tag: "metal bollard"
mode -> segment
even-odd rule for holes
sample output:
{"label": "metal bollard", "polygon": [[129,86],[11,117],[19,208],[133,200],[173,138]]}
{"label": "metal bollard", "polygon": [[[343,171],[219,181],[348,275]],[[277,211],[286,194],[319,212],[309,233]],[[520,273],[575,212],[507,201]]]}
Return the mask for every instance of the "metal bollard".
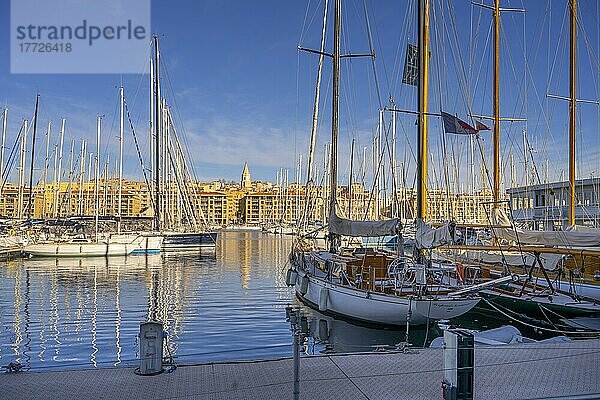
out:
{"label": "metal bollard", "polygon": [[289,323],[290,321],[291,331],[293,335],[293,363],[294,375],[293,398],[295,400],[299,400],[300,392],[300,344],[302,343],[303,339],[308,333],[308,322],[306,317],[301,315],[300,309],[289,306],[286,309],[286,318]]}
{"label": "metal bollard", "polygon": [[457,329],[444,330],[444,379],[442,384],[444,400],[473,400],[474,374],[474,341],[473,334],[465,330]]}
{"label": "metal bollard", "polygon": [[139,336],[140,340],[140,360],[139,375],[154,375],[162,372],[163,348],[163,324],[156,321],[151,321],[140,324],[140,332]]}

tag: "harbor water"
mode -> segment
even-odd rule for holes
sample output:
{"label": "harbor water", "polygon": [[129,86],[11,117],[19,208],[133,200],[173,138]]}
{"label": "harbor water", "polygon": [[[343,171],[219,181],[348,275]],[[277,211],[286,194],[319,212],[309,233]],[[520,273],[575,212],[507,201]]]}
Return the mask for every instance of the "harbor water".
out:
{"label": "harbor water", "polygon": [[[150,319],[162,321],[167,333],[168,350],[178,363],[195,363],[224,360],[277,358],[291,355],[292,339],[284,308],[289,304],[302,307],[309,323],[310,335],[304,350],[308,354],[368,351],[393,348],[408,338],[412,346],[421,347],[443,332],[435,322],[427,327],[411,327],[408,336],[404,327],[394,329],[364,326],[324,315],[301,305],[285,282],[288,254],[291,247],[291,237],[253,232],[225,232],[220,234],[216,248],[197,252],[131,256],[122,258],[52,259],[46,258],[6,261],[0,266],[0,365],[18,361],[26,370],[71,369],[136,365],[139,349],[138,338],[139,324]],[[485,329],[498,326],[501,322],[476,312],[452,323],[470,328]]]}

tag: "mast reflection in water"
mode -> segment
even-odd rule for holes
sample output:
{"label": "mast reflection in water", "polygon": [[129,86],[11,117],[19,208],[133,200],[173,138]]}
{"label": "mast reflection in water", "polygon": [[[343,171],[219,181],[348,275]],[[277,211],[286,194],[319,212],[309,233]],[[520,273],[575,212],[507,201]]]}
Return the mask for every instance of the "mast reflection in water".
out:
{"label": "mast reflection in water", "polygon": [[168,334],[168,346],[178,362],[184,362],[268,357],[288,354],[291,338],[283,309],[290,302],[291,294],[284,281],[283,268],[290,246],[290,239],[249,232],[223,234],[216,248],[199,252],[110,258],[66,259],[35,259],[4,262],[0,265],[0,366],[15,361],[23,364],[25,369],[103,367],[137,364],[139,323],[151,319],[162,321]]}
{"label": "mast reflection in water", "polygon": [[[291,246],[291,237],[266,235],[256,232],[224,232],[219,238],[216,248],[194,253],[84,259],[38,259],[9,261],[0,264],[0,365],[6,365],[12,361],[20,362],[25,369],[106,367],[136,365],[139,348],[137,337],[140,323],[152,319],[162,321],[168,334],[168,347],[179,363],[202,362],[220,360],[272,358],[291,355],[291,332],[285,318],[285,306],[291,303],[301,306],[285,283],[287,257]],[[359,326],[321,314],[306,307],[302,307],[310,322],[311,334],[306,353],[368,351],[386,346],[391,348],[405,340],[405,329],[387,329]],[[411,327],[409,339],[413,346],[420,347],[442,332],[432,324],[428,329]],[[487,327],[483,320],[476,322],[469,316],[466,327]]]}

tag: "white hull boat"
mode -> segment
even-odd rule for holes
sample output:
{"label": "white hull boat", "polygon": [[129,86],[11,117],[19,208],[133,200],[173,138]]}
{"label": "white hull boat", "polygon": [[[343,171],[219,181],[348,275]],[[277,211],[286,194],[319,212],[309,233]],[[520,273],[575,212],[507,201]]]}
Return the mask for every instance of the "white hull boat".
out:
{"label": "white hull boat", "polygon": [[162,250],[167,251],[174,251],[197,250],[203,248],[214,248],[216,245],[218,234],[216,231],[208,231],[204,232],[164,232],[163,235]]}
{"label": "white hull boat", "polygon": [[[439,290],[419,293],[412,284],[405,282],[398,275],[388,274],[380,279],[370,282],[371,289],[350,283],[357,280],[358,274],[350,276],[344,271],[352,270],[351,260],[346,258],[347,264],[342,257],[334,259],[330,257],[330,253],[316,251],[303,253],[301,257],[292,257],[296,269],[288,272],[288,284],[294,285],[296,294],[300,299],[319,311],[335,314],[364,322],[385,325],[421,325],[430,321],[455,318],[468,312],[479,302],[480,298],[476,296],[453,296],[451,288],[438,287]],[[362,279],[379,276],[379,272],[372,270],[362,277]],[[329,272],[320,268],[324,267],[329,268]],[[364,263],[361,259],[356,264]],[[377,255],[378,259],[382,259],[381,255]]]}
{"label": "white hull boat", "polygon": [[160,253],[163,244],[164,236],[156,234],[116,234],[109,236],[107,240],[111,243],[128,244],[136,246],[131,254],[151,254]]}
{"label": "white hull boat", "polygon": [[20,255],[24,244],[28,243],[28,239],[24,239],[20,236],[8,235],[0,236],[0,259],[8,259],[16,257]]}
{"label": "white hull boat", "polygon": [[399,326],[406,325],[409,313],[411,314],[409,323],[415,325],[422,325],[430,321],[455,318],[468,312],[478,303],[479,299],[474,298],[466,299],[455,299],[448,297],[405,297],[376,293],[369,293],[341,285],[337,285],[311,276],[306,276],[309,282],[306,293],[302,295],[300,284],[295,285],[296,294],[304,301],[323,312],[329,312],[364,322],[386,325],[394,325]]}
{"label": "white hull boat", "polygon": [[74,239],[68,242],[55,242],[31,244],[24,247],[23,252],[33,257],[95,257],[124,256],[129,255],[140,246],[143,238],[140,237],[130,243],[117,243],[106,241],[91,241],[87,239]]}

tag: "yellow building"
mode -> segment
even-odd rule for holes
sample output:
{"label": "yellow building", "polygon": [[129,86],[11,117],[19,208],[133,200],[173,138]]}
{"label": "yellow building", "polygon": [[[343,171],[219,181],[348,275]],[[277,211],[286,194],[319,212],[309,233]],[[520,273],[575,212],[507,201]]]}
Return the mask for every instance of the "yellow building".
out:
{"label": "yellow building", "polygon": [[253,225],[275,223],[294,223],[300,219],[304,210],[305,197],[303,192],[290,192],[285,193],[281,192],[271,192],[249,193],[242,198],[242,203],[241,207],[244,215],[243,219],[246,224]]}
{"label": "yellow building", "polygon": [[228,214],[228,198],[227,194],[219,192],[198,192],[193,194],[193,205],[195,213],[199,223],[205,223],[210,226],[223,226],[227,224]]}
{"label": "yellow building", "polygon": [[[481,190],[474,193],[460,193],[456,194],[450,193],[444,190],[428,190],[427,195],[427,213],[426,220],[432,223],[444,223],[452,220],[460,224],[490,224],[490,214],[493,198],[493,193],[489,190]],[[400,207],[407,219],[411,219],[415,218],[416,202],[416,192],[412,189],[406,189],[398,194]],[[508,204],[502,203],[501,207],[506,208]]]}
{"label": "yellow building", "polygon": [[[285,189],[267,182],[250,182],[248,165],[244,165],[241,184],[220,182],[189,184],[188,196],[181,196],[175,183],[162,186],[163,197],[164,221],[168,226],[176,226],[191,218],[189,212],[193,213],[198,223],[219,226],[237,223],[244,223],[252,225],[287,223],[292,224],[306,217],[308,223],[326,222],[329,205],[329,187],[307,187],[293,182]],[[61,182],[35,186],[32,217],[49,219],[76,216],[94,216],[96,212],[96,194],[94,182]],[[416,192],[412,189],[404,189],[398,192],[397,200],[379,198],[361,184],[353,184],[351,190],[346,186],[340,186],[337,191],[337,202],[340,215],[353,219],[376,219],[402,216],[407,220],[413,219],[416,205]],[[444,190],[429,190],[427,222],[442,223],[451,220],[464,224],[488,224],[492,193],[488,189],[471,194],[449,194]],[[118,206],[119,184],[118,179],[99,180],[98,195],[100,205],[98,209],[100,216],[153,217],[153,197],[146,183],[126,180],[122,182],[121,210]],[[28,218],[28,188],[6,182],[0,197],[0,216],[10,218]]]}

